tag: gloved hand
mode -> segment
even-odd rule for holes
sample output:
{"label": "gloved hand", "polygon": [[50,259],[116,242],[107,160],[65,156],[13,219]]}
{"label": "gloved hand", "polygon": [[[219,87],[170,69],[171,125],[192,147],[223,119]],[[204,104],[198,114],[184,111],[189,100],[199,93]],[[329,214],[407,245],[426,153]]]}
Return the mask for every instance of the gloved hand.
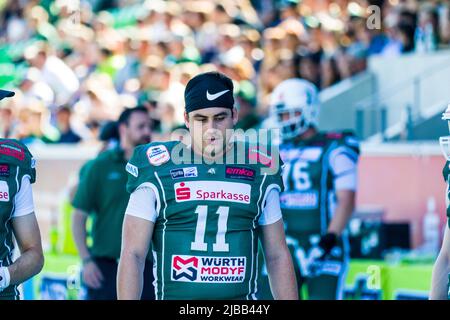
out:
{"label": "gloved hand", "polygon": [[310,252],[309,256],[308,273],[307,271],[309,277],[314,277],[318,276],[322,273],[322,269],[325,268],[325,264],[329,262],[328,260],[331,253],[333,249],[337,246],[338,242],[338,236],[333,233],[328,233],[321,236],[319,242],[315,246]]}
{"label": "gloved hand", "polygon": [[322,235],[318,245],[323,251],[323,255],[322,257],[326,256],[330,254],[332,249],[337,245],[338,239],[337,235],[333,233],[328,233],[324,235]]}
{"label": "gloved hand", "polygon": [[0,267],[0,292],[1,292],[9,286],[10,282],[10,277],[9,270],[6,268],[8,267]]}

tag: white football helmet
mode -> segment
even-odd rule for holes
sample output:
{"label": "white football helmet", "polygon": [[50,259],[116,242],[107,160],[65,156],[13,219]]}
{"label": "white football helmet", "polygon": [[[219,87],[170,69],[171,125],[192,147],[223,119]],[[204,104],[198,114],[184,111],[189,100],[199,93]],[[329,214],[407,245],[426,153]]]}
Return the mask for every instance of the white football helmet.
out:
{"label": "white football helmet", "polygon": [[272,121],[280,131],[281,137],[283,141],[291,139],[305,132],[310,127],[316,127],[318,122],[319,102],[318,91],[314,85],[310,82],[299,78],[293,78],[281,82],[273,91],[271,95],[270,106],[270,116]]}
{"label": "white football helmet", "polygon": [[[450,135],[448,136],[441,136],[439,139],[440,144],[443,154],[447,161],[450,161]],[[450,132],[450,103],[447,108],[442,115],[442,120],[443,120],[447,121]]]}

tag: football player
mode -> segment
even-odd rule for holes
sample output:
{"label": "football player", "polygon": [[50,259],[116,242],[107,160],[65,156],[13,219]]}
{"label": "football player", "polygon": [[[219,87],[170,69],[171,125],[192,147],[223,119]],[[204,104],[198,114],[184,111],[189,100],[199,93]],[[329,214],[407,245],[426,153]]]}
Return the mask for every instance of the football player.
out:
{"label": "football player", "polygon": [[[118,287],[119,299],[138,299],[143,285],[143,262],[151,241],[155,261],[156,295],[158,299],[256,299],[258,270],[258,238],[262,242],[273,295],[277,299],[297,299],[297,288],[291,258],[286,243],[279,201],[279,193],[283,188],[278,155],[267,155],[265,148],[245,142],[239,142],[225,133],[237,123],[237,111],[234,106],[232,80],[215,71],[198,75],[190,80],[185,89],[185,122],[191,137],[191,145],[185,145],[180,141],[155,142],[148,145],[137,147],[127,167],[129,174],[127,187],[131,195],[124,222],[122,251],[119,266]],[[274,168],[272,172],[263,169]]]}
{"label": "football player", "polygon": [[[44,260],[41,243],[40,232],[34,212],[34,205],[31,184],[35,182],[36,177],[35,168],[35,161],[26,146],[16,140],[8,139],[0,139],[0,300],[18,300],[20,296],[17,286],[38,273],[42,269]],[[16,240],[21,254],[15,262],[12,258],[14,246],[13,235]],[[0,99],[13,96],[14,92],[0,90]]]}
{"label": "football player", "polygon": [[286,236],[293,258],[300,294],[306,290],[308,299],[323,300],[332,300],[342,298],[343,283],[348,263],[348,249],[345,229],[354,209],[357,184],[357,165],[359,152],[358,141],[350,132],[319,132],[317,128],[319,105],[318,92],[314,85],[303,79],[292,78],[284,81],[275,88],[271,95],[271,118],[281,134],[280,155],[284,163],[283,174],[285,189],[280,196],[281,207],[286,227]]}
{"label": "football player", "polygon": [[[450,219],[449,219],[445,232],[442,246],[439,254],[433,269],[431,290],[430,295],[430,299],[435,300],[441,300],[450,299],[450,224]],[[449,186],[450,164],[450,136],[440,137],[440,142],[441,148],[446,159],[447,160],[443,170],[444,179],[447,185],[447,194],[446,198],[447,210],[447,216],[450,218],[450,191]],[[442,119],[448,122],[450,130],[450,104],[446,111],[443,115]]]}

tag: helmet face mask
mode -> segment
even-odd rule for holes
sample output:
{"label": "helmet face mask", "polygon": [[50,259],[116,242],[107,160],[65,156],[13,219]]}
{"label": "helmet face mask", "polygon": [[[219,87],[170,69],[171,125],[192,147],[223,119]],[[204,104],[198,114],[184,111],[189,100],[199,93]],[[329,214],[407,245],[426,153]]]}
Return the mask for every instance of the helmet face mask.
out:
{"label": "helmet face mask", "polygon": [[282,140],[285,141],[295,138],[307,131],[311,127],[317,127],[319,102],[317,90],[313,84],[305,80],[293,78],[283,81],[275,88],[271,95],[270,112],[272,121],[280,131]]}
{"label": "helmet face mask", "polygon": [[[309,127],[306,120],[304,115],[303,108],[297,107],[290,108],[283,106],[277,106],[274,117],[276,118],[276,122],[281,130],[281,135],[283,140],[287,140],[292,139],[304,133]],[[286,120],[286,115],[288,116]]]}

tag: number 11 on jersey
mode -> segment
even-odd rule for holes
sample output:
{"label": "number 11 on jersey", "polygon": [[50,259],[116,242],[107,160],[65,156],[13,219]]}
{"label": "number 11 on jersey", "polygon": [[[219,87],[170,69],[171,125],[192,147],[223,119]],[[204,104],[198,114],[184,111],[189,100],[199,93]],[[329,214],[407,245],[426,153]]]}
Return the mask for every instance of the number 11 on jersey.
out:
{"label": "number 11 on jersey", "polygon": [[[208,210],[208,206],[204,205],[198,205],[195,212],[198,215],[195,236],[195,241],[191,243],[191,250],[202,251],[207,251],[208,244],[205,241],[205,237],[206,225]],[[216,241],[213,245],[213,252],[229,252],[229,244],[225,242],[225,237],[227,230],[227,224],[229,211],[229,207],[220,206],[216,212],[219,216],[218,223],[218,228],[216,236]]]}

